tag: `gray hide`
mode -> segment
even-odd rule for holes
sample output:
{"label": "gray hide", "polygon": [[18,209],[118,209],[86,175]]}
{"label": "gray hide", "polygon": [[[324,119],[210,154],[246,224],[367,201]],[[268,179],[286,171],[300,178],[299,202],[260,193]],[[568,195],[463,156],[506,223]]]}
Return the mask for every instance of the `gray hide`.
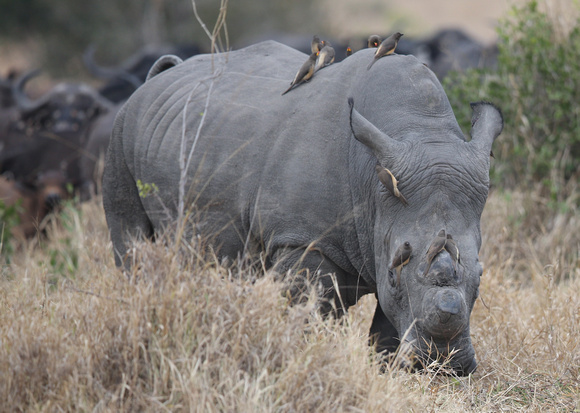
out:
{"label": "gray hide", "polygon": [[[487,197],[490,148],[502,127],[501,112],[486,102],[474,106],[472,140],[466,143],[443,89],[432,72],[412,56],[384,56],[367,72],[374,50],[365,49],[316,73],[312,80],[281,96],[307,55],[270,40],[223,56],[198,55],[148,80],[129,100],[117,117],[106,161],[103,182],[104,206],[118,265],[129,264],[129,237],[153,235],[178,217],[180,162],[196,143],[186,177],[187,206],[199,222],[189,230],[207,236],[220,255],[234,258],[240,253],[266,250],[270,261],[282,274],[288,269],[308,268],[324,289],[327,303],[348,308],[366,293],[376,293],[379,304],[370,330],[380,350],[394,351],[403,337],[423,362],[457,349],[450,365],[459,375],[474,371],[476,364],[469,334],[469,318],[478,290],[481,268],[477,258],[480,245],[480,217]],[[436,255],[426,276],[425,253],[441,228],[454,237],[462,257],[456,264],[445,250]],[[409,204],[406,208],[379,183],[375,170],[378,161],[392,172]],[[389,267],[396,249],[409,240],[414,254],[400,273],[400,284]],[[139,197],[136,180],[157,185],[160,192],[154,196]],[[328,273],[334,274],[341,289],[338,301]],[[355,99],[352,114],[347,98]],[[202,122],[198,141],[194,141]]]}

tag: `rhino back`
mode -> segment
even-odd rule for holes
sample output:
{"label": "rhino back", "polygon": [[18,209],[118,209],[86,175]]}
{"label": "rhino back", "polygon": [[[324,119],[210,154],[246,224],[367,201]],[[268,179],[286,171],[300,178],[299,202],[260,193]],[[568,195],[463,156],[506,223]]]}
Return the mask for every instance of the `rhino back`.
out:
{"label": "rhino back", "polygon": [[[185,139],[186,157],[192,146],[201,121],[205,115],[187,175],[188,200],[204,213],[203,221],[209,232],[230,225],[233,231],[221,238],[237,238],[237,247],[250,229],[255,236],[269,239],[272,244],[306,245],[334,226],[337,233],[342,231],[338,224],[350,210],[350,197],[347,174],[349,134],[347,106],[338,103],[346,102],[347,91],[342,83],[337,91],[332,90],[335,80],[302,85],[286,95],[280,96],[307,55],[273,42],[266,42],[231,54],[226,63],[208,56],[197,56],[153,78],[134,94],[125,108],[128,115],[123,130],[123,151],[132,175],[144,183],[155,183],[160,191],[160,197],[148,197],[142,201],[155,227],[175,217],[180,176],[179,160],[183,135]],[[212,76],[212,62],[218,71]],[[329,244],[335,242],[338,237],[328,239]],[[319,80],[326,78],[321,70]],[[209,106],[205,107],[209,92]]]}
{"label": "rhino back", "polygon": [[[373,158],[368,149],[353,139],[349,124],[347,97],[353,95],[362,114],[381,129],[397,139],[423,139],[427,130],[447,139],[449,132],[459,138],[460,132],[444,92],[434,75],[413,57],[391,56],[381,59],[369,72],[365,69],[372,56],[372,50],[361,50],[339,64],[332,65],[316,73],[312,80],[281,96],[307,55],[275,42],[264,42],[223,56],[198,55],[152,78],[133,95],[127,105],[123,137],[123,151],[133,177],[145,183],[155,183],[160,191],[159,197],[148,197],[142,201],[155,227],[175,217],[180,177],[179,158],[188,156],[203,118],[203,122],[187,174],[188,201],[204,212],[204,222],[209,232],[231,228],[220,241],[236,238],[235,249],[250,235],[268,240],[273,245],[302,245],[318,240],[337,253],[332,258],[341,261],[346,249],[361,255],[352,220],[353,202],[352,190],[373,193],[369,188]],[[357,227],[370,233],[365,238],[371,239],[372,228],[360,228],[372,224],[372,215]],[[180,155],[183,135],[186,151]],[[365,243],[366,254],[370,253],[371,243]],[[373,203],[368,196],[363,202]]]}

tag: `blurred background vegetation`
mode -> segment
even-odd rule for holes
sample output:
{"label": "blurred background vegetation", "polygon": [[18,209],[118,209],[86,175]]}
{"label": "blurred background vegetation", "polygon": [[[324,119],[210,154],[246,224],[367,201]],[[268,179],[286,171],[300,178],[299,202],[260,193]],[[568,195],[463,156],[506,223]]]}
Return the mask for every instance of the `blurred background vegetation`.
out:
{"label": "blurred background vegetation", "polygon": [[500,187],[528,189],[539,186],[554,205],[565,205],[564,200],[572,194],[577,192],[580,175],[580,20],[563,26],[560,19],[553,18],[540,8],[537,1],[528,1],[522,5],[513,8],[510,14],[500,21],[498,28],[499,39],[498,44],[499,52],[497,69],[470,69],[466,71],[453,73],[445,79],[444,85],[458,120],[467,133],[470,127],[470,108],[465,103],[470,101],[485,100],[492,102],[502,109],[505,125],[503,133],[493,147],[497,159],[492,164],[492,182]]}
{"label": "blurred background vegetation", "polygon": [[[442,81],[462,129],[469,134],[472,101],[487,100],[502,108],[506,128],[494,144],[491,176],[495,188],[483,213],[481,262],[486,263],[479,301],[470,321],[480,366],[477,374],[464,379],[386,372],[369,355],[366,336],[376,302],[370,295],[343,320],[319,320],[311,305],[289,307],[276,284],[267,279],[239,278],[198,251],[196,245],[136,244],[140,264],[131,282],[115,269],[101,200],[65,204],[60,219],[48,221],[48,236],[12,249],[8,229],[17,223],[17,207],[0,204],[0,265],[0,298],[0,365],[6,373],[0,376],[1,411],[80,410],[130,411],[143,410],[207,410],[208,406],[224,411],[332,411],[341,410],[374,411],[428,410],[447,411],[580,411],[578,341],[580,252],[579,231],[580,104],[580,36],[577,0],[511,0],[519,4],[497,26],[499,54],[497,68],[451,73]],[[98,63],[116,65],[148,43],[195,43],[207,51],[210,43],[194,17],[190,0],[0,0],[0,76],[12,67],[25,71],[38,66],[50,74],[48,88],[58,79],[95,81],[84,68],[80,57],[89,44],[96,45]],[[422,7],[432,21],[451,14],[454,21],[470,27],[493,2],[430,0],[409,2],[417,12],[403,19],[391,10],[387,0],[364,0],[369,7],[363,14],[360,0],[239,0],[228,4],[227,26],[231,45],[240,45],[275,32],[340,36],[361,35],[399,28],[411,38],[410,24],[428,26],[417,18]],[[220,0],[198,0],[199,14],[211,29],[219,12]],[[444,9],[452,2],[455,9],[469,8],[461,17]],[[559,1],[567,8],[553,7]]]}
{"label": "blurred background vegetation", "polygon": [[[497,68],[473,69],[458,73],[451,73],[443,82],[458,120],[468,135],[472,113],[467,102],[487,99],[502,109],[505,121],[504,132],[494,145],[495,159],[492,163],[492,182],[498,188],[542,187],[549,199],[557,204],[576,190],[580,172],[580,25],[577,20],[579,5],[573,0],[562,1],[563,8],[554,10],[554,0],[522,0],[498,23],[497,32],[499,54]],[[191,0],[105,0],[80,2],[71,0],[0,0],[0,45],[9,43],[30,46],[34,66],[39,67],[58,78],[91,79],[81,61],[82,54],[91,43],[96,46],[96,61],[104,65],[116,65],[146,44],[169,42],[176,44],[197,44],[204,51],[209,51],[209,41],[194,16]],[[227,27],[230,46],[238,46],[281,33],[298,34],[307,37],[315,33],[341,37],[352,33],[352,28],[339,28],[336,23],[343,20],[329,16],[342,14],[361,19],[353,3],[341,2],[332,13],[328,13],[329,2],[323,0],[249,0],[227,2]],[[408,21],[388,12],[390,6],[371,1],[373,9],[366,10],[368,18],[373,14],[380,15],[387,33],[392,25],[409,29]],[[211,29],[219,13],[220,0],[196,0],[199,15]]]}
{"label": "blurred background vegetation", "polygon": [[[195,18],[191,0],[103,0],[91,1],[59,0],[0,0],[0,42],[31,41],[40,45],[35,59],[37,64],[59,76],[82,74],[83,69],[80,57],[90,43],[97,47],[97,61],[102,62],[118,63],[144,45],[168,42],[176,44],[196,44],[204,49],[209,49],[209,42]],[[248,1],[232,1],[227,3],[227,26],[230,42],[240,44],[262,34],[275,31],[292,33],[298,30],[308,34],[324,30],[318,17],[322,12],[316,1],[298,0],[270,1],[266,0]],[[220,11],[220,0],[196,0],[198,13],[211,30]]]}

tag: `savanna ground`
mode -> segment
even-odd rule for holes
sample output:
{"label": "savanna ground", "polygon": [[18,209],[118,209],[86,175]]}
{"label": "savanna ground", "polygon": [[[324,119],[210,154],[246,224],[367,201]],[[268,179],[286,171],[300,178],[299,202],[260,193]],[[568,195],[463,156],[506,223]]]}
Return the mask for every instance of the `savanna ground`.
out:
{"label": "savanna ground", "polygon": [[440,365],[429,365],[425,373],[408,373],[389,366],[384,372],[366,341],[375,303],[373,297],[366,297],[341,320],[321,319],[314,310],[314,295],[304,304],[291,306],[282,294],[283,285],[253,269],[227,270],[190,243],[143,243],[137,248],[139,264],[129,281],[114,265],[104,214],[99,199],[75,207],[67,206],[57,221],[48,225],[47,239],[16,249],[2,269],[0,284],[0,398],[2,411],[296,411],[580,411],[580,224],[577,206],[571,201],[555,211],[538,193],[491,192],[482,221],[484,273],[481,282],[481,293],[471,317],[471,330],[479,365],[474,375],[464,378],[437,375]]}
{"label": "savanna ground", "polygon": [[[0,285],[0,411],[184,411],[295,412],[502,411],[580,411],[580,225],[577,180],[571,179],[558,203],[543,189],[526,191],[492,190],[481,222],[483,242],[480,258],[485,265],[479,294],[471,318],[471,331],[479,366],[476,372],[465,379],[437,374],[444,366],[433,364],[422,373],[410,373],[382,365],[368,345],[367,335],[375,306],[374,297],[367,296],[341,320],[322,319],[315,310],[314,294],[304,304],[291,306],[282,293],[284,286],[257,268],[227,269],[191,243],[141,243],[136,250],[138,264],[129,278],[116,269],[100,199],[66,207],[57,219],[47,225],[47,237],[24,245],[4,245]],[[511,138],[504,133],[495,145]]]}

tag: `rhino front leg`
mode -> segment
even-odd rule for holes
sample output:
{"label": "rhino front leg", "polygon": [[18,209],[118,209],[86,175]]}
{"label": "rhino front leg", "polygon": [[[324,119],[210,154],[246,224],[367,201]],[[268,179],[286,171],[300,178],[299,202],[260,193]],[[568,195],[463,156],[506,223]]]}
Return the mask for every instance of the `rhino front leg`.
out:
{"label": "rhino front leg", "polygon": [[338,266],[320,251],[311,249],[286,247],[278,249],[273,255],[274,269],[284,277],[289,284],[288,292],[293,300],[299,302],[305,297],[304,293],[308,291],[309,287],[315,287],[319,289],[319,294],[322,299],[320,305],[320,312],[325,315],[332,314],[336,316],[340,316],[363,295],[368,292],[367,286],[361,278],[358,284],[350,282],[352,277]]}
{"label": "rhino front leg", "polygon": [[377,305],[370,329],[369,335],[370,337],[370,344],[376,346],[376,352],[379,353],[385,352],[392,353],[396,351],[400,343],[399,334],[393,325],[385,315],[379,303],[377,294],[375,294],[377,301]]}

